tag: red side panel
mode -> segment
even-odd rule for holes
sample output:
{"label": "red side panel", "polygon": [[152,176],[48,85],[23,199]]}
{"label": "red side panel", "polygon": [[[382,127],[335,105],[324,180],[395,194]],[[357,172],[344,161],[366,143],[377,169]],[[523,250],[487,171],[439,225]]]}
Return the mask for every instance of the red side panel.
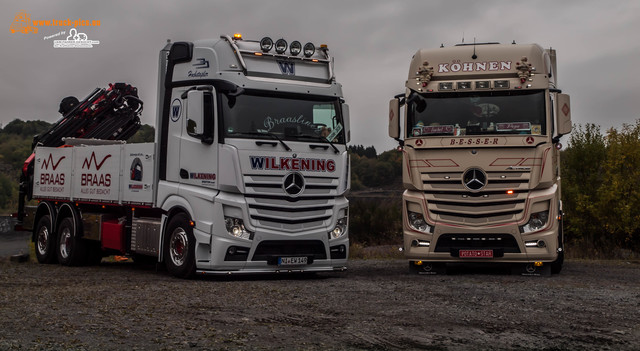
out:
{"label": "red side panel", "polygon": [[124,224],[119,224],[117,220],[111,221],[102,221],[102,249],[114,249],[125,253]]}

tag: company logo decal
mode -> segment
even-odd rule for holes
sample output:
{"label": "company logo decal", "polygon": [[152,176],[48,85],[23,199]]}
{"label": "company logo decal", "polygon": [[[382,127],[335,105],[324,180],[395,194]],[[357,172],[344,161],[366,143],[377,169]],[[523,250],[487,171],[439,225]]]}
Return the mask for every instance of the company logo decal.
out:
{"label": "company logo decal", "polygon": [[143,175],[143,166],[141,161],[137,156],[133,161],[131,166],[130,169],[130,180],[135,181],[142,181]]}
{"label": "company logo decal", "polygon": [[42,164],[41,169],[48,169],[49,165],[51,165],[53,170],[55,171],[59,165],[62,160],[66,158],[66,156],[62,156],[55,164],[53,160],[52,154],[49,154],[49,156],[47,159],[43,160]]}
{"label": "company logo decal", "polygon": [[203,78],[208,77],[208,72],[206,71],[198,71],[198,69],[206,69],[210,67],[209,65],[209,61],[204,58],[197,58],[195,63],[191,65],[196,68],[196,71],[191,71],[191,69],[188,73],[188,76],[194,78]]}
{"label": "company logo decal", "polygon": [[472,191],[478,191],[485,187],[487,183],[487,177],[485,173],[481,169],[475,168],[471,168],[464,173],[462,182],[464,186],[468,189]]}
{"label": "company logo decal", "polygon": [[[65,189],[62,187],[65,183],[65,173],[52,173],[42,172],[40,176],[39,182],[36,184],[41,186],[40,190],[44,192],[61,192]],[[50,165],[53,172],[56,170],[60,164],[62,160],[66,158],[66,156],[60,157],[55,164],[51,153],[48,158],[42,161],[41,169],[48,170]]]}
{"label": "company logo decal", "polygon": [[336,167],[334,160],[328,159],[318,159],[289,157],[282,157],[278,158],[274,157],[256,156],[250,156],[251,168],[255,170],[275,170],[298,171],[329,172],[334,172]]}
{"label": "company logo decal", "polygon": [[106,160],[112,156],[111,154],[107,155],[102,159],[100,163],[97,163],[97,160],[94,152],[93,151],[89,159],[85,158],[83,162],[82,168],[92,169],[91,168],[91,167],[92,162],[95,166],[96,170],[100,170],[104,164]]}
{"label": "company logo decal", "polygon": [[181,108],[182,104],[180,100],[180,99],[175,98],[172,102],[171,109],[171,121],[176,122],[180,119],[181,115]]}
{"label": "company logo decal", "polygon": [[54,48],[93,48],[93,44],[94,45],[100,44],[100,42],[95,40],[89,40],[87,34],[83,33],[79,33],[75,28],[71,28],[67,37],[66,40],[54,40],[53,45]]}
{"label": "company logo decal", "polygon": [[442,63],[438,64],[438,73],[462,72],[485,71],[500,71],[511,70],[512,61],[505,61],[471,62],[460,62],[460,60],[455,60],[451,63]]}
{"label": "company logo decal", "polygon": [[305,185],[304,177],[299,172],[293,172],[286,175],[283,180],[283,189],[289,196],[294,197],[298,196],[304,191]]}
{"label": "company logo decal", "polygon": [[[111,189],[96,189],[95,187],[111,187],[111,174],[107,173],[81,173],[81,187],[91,187],[89,188],[81,188],[81,194],[94,194],[109,195]],[[100,170],[106,161],[108,159],[112,156],[111,154],[107,155],[98,163],[94,152],[93,151],[89,159],[85,158],[83,162],[82,169],[87,168],[87,170],[91,170],[91,165],[95,165],[96,172]]]}
{"label": "company logo decal", "polygon": [[280,70],[283,75],[295,75],[295,64],[294,62],[282,61],[277,61],[278,67],[279,65]]}

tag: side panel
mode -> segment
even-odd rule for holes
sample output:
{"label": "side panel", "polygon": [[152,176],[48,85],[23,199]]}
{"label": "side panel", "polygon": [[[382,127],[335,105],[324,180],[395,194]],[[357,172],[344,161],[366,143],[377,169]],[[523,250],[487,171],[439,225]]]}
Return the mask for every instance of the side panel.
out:
{"label": "side panel", "polygon": [[34,182],[33,193],[35,198],[71,198],[71,173],[73,162],[73,148],[36,148],[36,152],[34,168]]}
{"label": "side panel", "polygon": [[73,195],[75,199],[80,200],[104,202],[119,202],[120,188],[119,183],[120,173],[121,145],[105,145],[103,146],[81,147],[74,147],[75,157],[74,156],[73,187]]}
{"label": "side panel", "polygon": [[154,153],[155,144],[151,143],[145,143],[143,144],[132,144],[124,145],[124,150],[122,160],[123,177],[122,178],[123,196],[122,200],[124,203],[137,204],[153,204],[154,187],[153,183],[154,179],[155,163],[155,157]]}

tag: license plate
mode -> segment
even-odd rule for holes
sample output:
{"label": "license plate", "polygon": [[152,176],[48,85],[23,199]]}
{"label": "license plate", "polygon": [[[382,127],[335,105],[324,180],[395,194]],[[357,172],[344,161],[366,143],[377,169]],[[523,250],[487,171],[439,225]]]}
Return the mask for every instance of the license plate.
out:
{"label": "license plate", "polygon": [[281,257],[279,258],[278,259],[278,265],[305,265],[309,262],[307,257]]}
{"label": "license plate", "polygon": [[493,250],[459,250],[459,257],[462,258],[493,258]]}

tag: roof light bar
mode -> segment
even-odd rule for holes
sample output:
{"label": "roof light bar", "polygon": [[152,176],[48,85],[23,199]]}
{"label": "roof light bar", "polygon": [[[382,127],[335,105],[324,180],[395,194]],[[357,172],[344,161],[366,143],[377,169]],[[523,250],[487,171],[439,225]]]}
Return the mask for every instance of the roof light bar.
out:
{"label": "roof light bar", "polygon": [[265,37],[261,39],[260,44],[261,49],[263,52],[267,52],[271,50],[273,46],[273,41],[272,39],[268,37]]}
{"label": "roof light bar", "polygon": [[275,49],[276,53],[281,54],[282,54],[286,51],[288,44],[285,39],[278,39],[275,44]]}
{"label": "roof light bar", "polygon": [[297,56],[302,50],[302,44],[298,41],[293,41],[290,45],[290,52],[293,56]]}
{"label": "roof light bar", "polygon": [[304,56],[307,57],[312,57],[315,52],[315,45],[310,42],[309,42],[305,44],[303,49],[304,51]]}

